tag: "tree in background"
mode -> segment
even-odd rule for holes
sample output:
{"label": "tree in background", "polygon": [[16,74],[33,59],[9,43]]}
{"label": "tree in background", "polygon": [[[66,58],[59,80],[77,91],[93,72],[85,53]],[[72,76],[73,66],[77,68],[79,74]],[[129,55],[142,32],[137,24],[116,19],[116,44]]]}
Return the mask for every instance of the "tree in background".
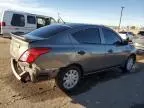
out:
{"label": "tree in background", "polygon": [[136,28],[136,26],[131,26],[130,29],[135,30]]}

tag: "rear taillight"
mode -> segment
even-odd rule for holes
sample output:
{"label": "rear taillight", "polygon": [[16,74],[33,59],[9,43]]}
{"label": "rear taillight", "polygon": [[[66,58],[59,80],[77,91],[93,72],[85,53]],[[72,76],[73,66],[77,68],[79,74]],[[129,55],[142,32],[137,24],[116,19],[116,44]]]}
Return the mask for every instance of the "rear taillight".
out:
{"label": "rear taillight", "polygon": [[0,22],[0,26],[6,26],[6,23],[4,22]]}
{"label": "rear taillight", "polygon": [[19,61],[30,63],[32,63],[41,55],[47,53],[51,51],[51,48],[31,48],[33,49],[29,49],[24,52],[19,59]]}

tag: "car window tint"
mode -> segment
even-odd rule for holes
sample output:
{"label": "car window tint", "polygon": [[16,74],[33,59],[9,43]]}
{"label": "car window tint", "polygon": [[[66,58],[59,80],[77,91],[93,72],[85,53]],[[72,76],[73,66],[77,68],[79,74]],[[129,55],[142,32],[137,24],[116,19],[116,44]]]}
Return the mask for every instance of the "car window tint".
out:
{"label": "car window tint", "polygon": [[12,21],[11,20],[11,25],[15,26],[24,27],[25,25],[25,19],[24,15],[18,14],[13,14]]}
{"label": "car window tint", "polygon": [[103,28],[102,30],[104,35],[106,45],[107,44],[116,44],[117,42],[121,42],[121,40],[119,36],[114,32],[111,30]]}
{"label": "car window tint", "polygon": [[56,34],[64,31],[69,29],[71,27],[59,25],[50,25],[48,26],[42,27],[31,32],[27,34],[27,36],[30,35],[31,36],[43,38],[47,38]]}
{"label": "car window tint", "polygon": [[83,44],[100,44],[101,42],[100,36],[99,29],[94,28],[91,28],[83,30],[77,32],[71,35],[80,43]]}
{"label": "car window tint", "polygon": [[27,16],[27,23],[32,24],[36,24],[36,18],[33,16]]}

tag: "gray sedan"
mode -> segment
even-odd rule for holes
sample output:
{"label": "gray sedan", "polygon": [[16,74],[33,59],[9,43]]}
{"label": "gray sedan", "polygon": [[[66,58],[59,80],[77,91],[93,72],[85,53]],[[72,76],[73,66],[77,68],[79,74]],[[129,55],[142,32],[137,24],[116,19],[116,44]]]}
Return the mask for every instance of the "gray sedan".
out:
{"label": "gray sedan", "polygon": [[79,24],[54,24],[56,25],[51,25],[43,27],[33,31],[32,32],[22,36],[12,35],[11,46],[10,44],[11,61],[11,65],[13,73],[19,81],[28,82],[26,81],[38,82],[46,78],[55,78],[57,84],[62,90],[70,92],[77,88],[80,81],[81,77],[108,69],[115,67],[119,67],[125,71],[123,72],[130,72],[136,60],[136,51],[133,45],[129,45],[127,41],[123,41],[117,33],[111,29],[104,26],[99,25]]}

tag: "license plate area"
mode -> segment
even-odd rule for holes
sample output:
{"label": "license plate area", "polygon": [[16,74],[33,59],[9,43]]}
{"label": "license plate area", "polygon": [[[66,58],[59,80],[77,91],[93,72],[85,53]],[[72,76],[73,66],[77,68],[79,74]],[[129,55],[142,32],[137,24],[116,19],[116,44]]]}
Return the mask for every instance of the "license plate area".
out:
{"label": "license plate area", "polygon": [[12,55],[15,57],[17,57],[19,52],[20,44],[15,42],[13,42],[12,45]]}

